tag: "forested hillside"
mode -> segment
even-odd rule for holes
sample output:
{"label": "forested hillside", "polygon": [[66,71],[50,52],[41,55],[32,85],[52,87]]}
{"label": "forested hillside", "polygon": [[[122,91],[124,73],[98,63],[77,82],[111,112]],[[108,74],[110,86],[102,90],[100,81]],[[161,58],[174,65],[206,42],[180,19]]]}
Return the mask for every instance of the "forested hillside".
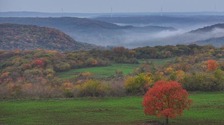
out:
{"label": "forested hillside", "polygon": [[86,50],[95,48],[99,48],[98,47],[90,44],[82,43],[78,42],[74,40],[69,36],[62,32],[54,28],[42,27],[31,25],[10,24],[0,24],[0,45],[1,43],[0,49],[3,50],[12,50],[16,49],[25,50],[32,50],[40,48],[41,49],[55,50],[64,51],[69,51]]}

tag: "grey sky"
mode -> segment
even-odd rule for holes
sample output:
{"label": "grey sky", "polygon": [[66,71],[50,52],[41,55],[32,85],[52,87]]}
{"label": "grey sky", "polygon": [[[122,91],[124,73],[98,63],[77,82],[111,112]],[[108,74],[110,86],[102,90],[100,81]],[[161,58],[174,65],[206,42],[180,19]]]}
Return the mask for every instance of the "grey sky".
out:
{"label": "grey sky", "polygon": [[223,11],[224,13],[224,0],[0,0],[0,12],[11,11],[26,11],[49,12],[61,12],[86,13],[106,13],[110,12],[112,7],[113,12],[159,12],[162,10],[165,12],[192,12],[215,11]]}

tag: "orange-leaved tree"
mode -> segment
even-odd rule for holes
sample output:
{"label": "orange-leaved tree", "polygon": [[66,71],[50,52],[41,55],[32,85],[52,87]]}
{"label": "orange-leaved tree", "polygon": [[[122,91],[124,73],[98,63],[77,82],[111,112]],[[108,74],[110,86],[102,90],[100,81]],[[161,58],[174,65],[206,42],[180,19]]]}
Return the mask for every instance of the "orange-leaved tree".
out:
{"label": "orange-leaved tree", "polygon": [[184,109],[189,109],[191,102],[191,101],[188,97],[188,92],[184,89],[182,88],[181,84],[175,81],[157,81],[152,88],[150,88],[144,96],[143,102],[144,112],[147,115],[155,115],[158,117],[163,117],[167,120],[165,120],[165,124],[168,124],[168,119],[170,118],[174,118],[177,116],[181,115]]}
{"label": "orange-leaved tree", "polygon": [[207,69],[210,71],[216,70],[218,68],[218,64],[216,60],[208,60],[207,63]]}

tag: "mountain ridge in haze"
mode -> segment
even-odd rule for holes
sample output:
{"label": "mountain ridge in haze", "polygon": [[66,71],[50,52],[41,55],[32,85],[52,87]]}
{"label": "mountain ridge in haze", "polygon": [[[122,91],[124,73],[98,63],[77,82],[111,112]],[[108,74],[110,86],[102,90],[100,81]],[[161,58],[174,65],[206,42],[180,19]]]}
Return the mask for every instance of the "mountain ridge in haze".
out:
{"label": "mountain ridge in haze", "polygon": [[195,30],[190,31],[189,33],[199,34],[203,34],[205,35],[210,34],[214,34],[210,36],[212,37],[206,39],[198,40],[192,43],[195,43],[193,44],[204,45],[212,45],[216,47],[220,47],[224,46],[224,23],[220,23],[212,25],[211,25],[200,28],[199,28]]}
{"label": "mountain ridge in haze", "polygon": [[193,42],[194,44],[201,45],[211,45],[217,47],[223,47],[224,45],[224,36],[222,37],[212,38],[204,40]]}
{"label": "mountain ridge in haze", "polygon": [[224,23],[217,23],[219,24],[215,24],[213,25],[207,26],[194,30],[193,30],[188,33],[200,33],[207,32],[211,32],[216,29],[224,29]]}
{"label": "mountain ridge in haze", "polygon": [[5,18],[1,17],[0,19],[0,23],[10,23],[25,24],[43,26],[54,28],[58,29],[62,31],[78,41],[103,46],[126,46],[130,40],[139,41],[137,40],[132,38],[130,39],[131,36],[137,36],[140,38],[144,38],[144,35],[149,35],[147,34],[158,32],[170,30],[172,31],[176,29],[172,27],[158,26],[149,26],[139,27],[127,25],[128,26],[122,26],[111,23],[101,21],[92,19],[84,18],[69,17],[53,18],[21,18],[11,17]]}

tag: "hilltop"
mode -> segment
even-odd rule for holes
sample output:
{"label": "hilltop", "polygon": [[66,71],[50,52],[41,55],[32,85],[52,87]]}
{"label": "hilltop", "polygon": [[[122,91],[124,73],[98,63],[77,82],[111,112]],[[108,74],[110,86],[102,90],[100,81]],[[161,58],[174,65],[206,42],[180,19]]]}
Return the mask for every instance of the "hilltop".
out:
{"label": "hilltop", "polygon": [[74,40],[69,36],[62,32],[58,30],[53,28],[43,27],[32,25],[28,25],[12,24],[6,23],[8,24],[0,24],[0,42],[1,44],[0,49],[5,50],[11,50],[15,49],[30,50],[37,49],[37,48],[53,50],[66,51],[86,50],[94,48],[96,48],[97,47],[90,44],[82,43],[81,43]]}
{"label": "hilltop", "polygon": [[190,31],[190,33],[200,33],[207,32],[211,32],[218,29],[224,29],[224,23],[219,23],[217,24],[212,25],[208,26],[205,26],[205,27]]}

